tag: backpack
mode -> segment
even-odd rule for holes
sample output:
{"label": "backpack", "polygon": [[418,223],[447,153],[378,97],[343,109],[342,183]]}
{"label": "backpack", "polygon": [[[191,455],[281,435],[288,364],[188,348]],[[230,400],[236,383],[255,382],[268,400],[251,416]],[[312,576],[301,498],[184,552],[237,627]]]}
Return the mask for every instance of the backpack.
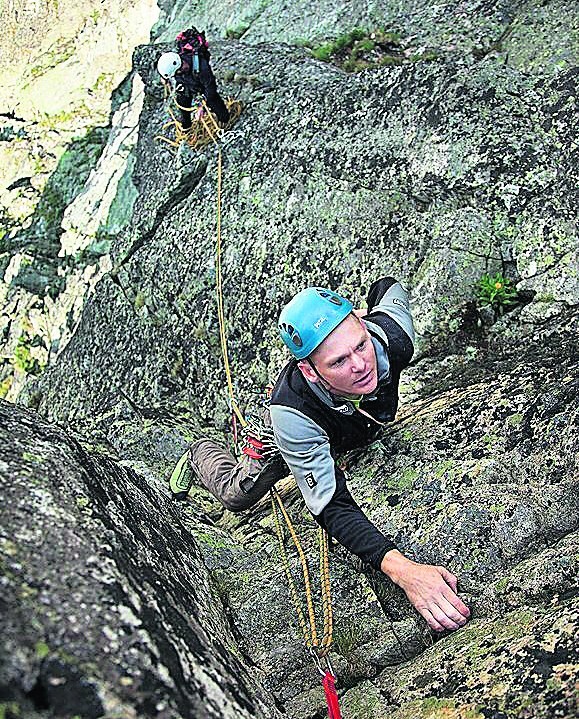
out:
{"label": "backpack", "polygon": [[181,32],[177,35],[176,40],[179,55],[187,61],[193,72],[199,73],[199,58],[203,57],[209,61],[210,56],[208,43],[205,37],[205,33],[199,31],[194,27]]}

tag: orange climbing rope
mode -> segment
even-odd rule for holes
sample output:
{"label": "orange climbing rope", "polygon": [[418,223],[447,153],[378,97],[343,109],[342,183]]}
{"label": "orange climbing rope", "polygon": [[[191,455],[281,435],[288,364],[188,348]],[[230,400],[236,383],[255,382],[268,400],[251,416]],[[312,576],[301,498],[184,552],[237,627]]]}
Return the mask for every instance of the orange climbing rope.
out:
{"label": "orange climbing rope", "polygon": [[[240,116],[242,109],[241,101],[230,98],[225,102],[230,114],[230,118],[226,126],[222,128],[218,125],[213,114],[208,109],[204,100],[198,108],[190,107],[184,107],[178,104],[175,98],[171,96],[173,103],[178,109],[190,112],[195,115],[192,119],[192,123],[190,129],[185,129],[176,117],[171,105],[167,109],[171,119],[162,126],[162,134],[156,136],[155,139],[165,143],[176,150],[184,143],[193,149],[200,149],[222,138],[225,131],[231,128]],[[165,135],[166,132],[173,135],[173,137]]]}
{"label": "orange climbing rope", "polygon": [[[328,657],[332,644],[333,620],[329,566],[329,538],[324,529],[318,527],[318,536],[320,555],[320,581],[323,621],[323,634],[318,635],[311,581],[307,558],[290,516],[277,490],[272,486],[270,493],[274,523],[284,570],[306,647],[311,654],[323,678],[322,682],[327,702],[329,719],[341,719],[335,687],[335,675]],[[198,119],[204,130],[203,139],[196,141],[195,147],[200,147],[212,141],[217,149],[217,198],[216,251],[215,256],[217,309],[221,350],[226,379],[228,397],[232,409],[234,425],[236,418],[243,428],[247,422],[236,401],[228,352],[227,329],[223,297],[222,243],[221,230],[222,178],[222,151],[221,142],[223,131],[218,125],[213,115],[209,112]],[[297,552],[302,574],[306,604],[306,613],[302,608],[297,587],[293,577],[285,545],[284,531],[280,515],[284,520]],[[238,103],[236,120],[241,109]]]}
{"label": "orange climbing rope", "polygon": [[[320,526],[318,530],[318,539],[320,554],[320,578],[323,620],[323,633],[320,639],[318,636],[309,569],[306,556],[296,530],[279,494],[273,486],[270,491],[272,504],[272,512],[277,535],[282,563],[289,585],[292,598],[304,639],[305,646],[318,661],[326,657],[331,649],[333,629],[333,618],[329,569],[328,535]],[[297,588],[292,574],[288,556],[285,547],[283,527],[280,518],[281,513],[295,546],[301,567],[306,601],[307,622],[299,597]]]}

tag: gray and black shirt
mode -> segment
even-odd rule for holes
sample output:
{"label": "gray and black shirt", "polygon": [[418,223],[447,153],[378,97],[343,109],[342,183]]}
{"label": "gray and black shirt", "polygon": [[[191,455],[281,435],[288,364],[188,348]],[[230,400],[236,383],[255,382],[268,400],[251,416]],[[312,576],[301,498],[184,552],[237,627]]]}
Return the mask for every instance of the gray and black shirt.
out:
{"label": "gray and black shirt", "polygon": [[363,560],[378,570],[386,552],[395,547],[393,541],[385,536],[373,525],[353,499],[347,487],[344,473],[334,462],[336,454],[366,445],[374,438],[382,425],[394,419],[398,403],[398,389],[400,374],[412,359],[414,333],[407,292],[394,278],[387,277],[372,283],[367,299],[368,313],[363,319],[371,336],[377,358],[378,384],[376,390],[362,399],[358,406],[350,400],[334,396],[319,383],[309,382],[302,374],[296,360],[291,360],[283,370],[273,390],[270,405],[271,417],[276,441],[282,455],[292,472],[310,510],[316,519],[333,537]]}

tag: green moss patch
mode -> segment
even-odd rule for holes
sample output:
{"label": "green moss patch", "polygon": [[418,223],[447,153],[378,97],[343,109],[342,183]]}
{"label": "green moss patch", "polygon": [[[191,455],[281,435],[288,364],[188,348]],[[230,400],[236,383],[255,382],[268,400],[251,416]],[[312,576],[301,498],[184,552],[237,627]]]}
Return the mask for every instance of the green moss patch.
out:
{"label": "green moss patch", "polygon": [[319,60],[336,64],[348,72],[357,72],[367,69],[390,65],[397,65],[406,62],[416,62],[420,60],[436,60],[437,54],[431,51],[426,52],[414,53],[405,44],[398,33],[379,28],[372,30],[354,28],[354,29],[332,40],[317,46],[311,46],[312,55]]}
{"label": "green moss patch", "polygon": [[440,699],[433,697],[429,697],[422,700],[412,702],[404,706],[392,716],[398,719],[405,719],[406,717],[414,719],[483,719],[484,715],[472,704],[466,705],[461,705],[455,701],[450,699]]}
{"label": "green moss patch", "polygon": [[61,224],[65,209],[83,189],[91,170],[95,167],[108,138],[108,128],[96,127],[89,131],[83,138],[73,141],[61,157],[56,170],[47,182],[33,216],[31,225],[5,242],[1,250],[10,256],[19,252],[25,252],[33,258],[30,262],[23,264],[17,276],[12,280],[12,284],[25,289],[41,297],[49,294],[53,297],[58,295],[63,285],[62,277],[58,273],[58,266],[63,262],[58,256],[60,249],[60,237],[63,231]]}

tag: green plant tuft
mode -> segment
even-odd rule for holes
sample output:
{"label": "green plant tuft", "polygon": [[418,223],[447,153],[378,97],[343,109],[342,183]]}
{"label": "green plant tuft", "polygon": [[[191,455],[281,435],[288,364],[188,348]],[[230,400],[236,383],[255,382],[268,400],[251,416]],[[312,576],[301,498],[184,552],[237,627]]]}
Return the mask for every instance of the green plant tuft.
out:
{"label": "green plant tuft", "polygon": [[478,283],[478,288],[477,301],[482,306],[490,306],[501,312],[508,307],[516,303],[517,299],[517,292],[510,280],[504,277],[500,272],[492,276],[486,274],[482,276]]}
{"label": "green plant tuft", "polygon": [[336,627],[334,631],[334,648],[336,653],[348,660],[356,648],[361,642],[363,631],[360,625],[348,625],[344,627]]}
{"label": "green plant tuft", "polygon": [[35,646],[35,653],[37,658],[41,660],[45,658],[50,652],[48,645],[44,642],[37,642]]}
{"label": "green plant tuft", "polygon": [[230,27],[226,28],[225,35],[226,39],[238,39],[242,37],[246,33],[250,26],[249,23],[241,23],[234,27]]}
{"label": "green plant tuft", "polygon": [[373,30],[358,28],[354,29],[316,47],[310,44],[313,57],[324,62],[331,62],[340,66],[347,72],[357,72],[386,65],[394,65],[403,63],[405,59],[404,47],[399,34],[395,32],[389,32],[380,27]]}
{"label": "green plant tuft", "polygon": [[17,702],[0,702],[0,719],[15,719],[22,716],[20,706]]}
{"label": "green plant tuft", "polygon": [[12,385],[13,381],[13,376],[10,375],[2,380],[0,383],[0,398],[3,399],[6,397]]}

